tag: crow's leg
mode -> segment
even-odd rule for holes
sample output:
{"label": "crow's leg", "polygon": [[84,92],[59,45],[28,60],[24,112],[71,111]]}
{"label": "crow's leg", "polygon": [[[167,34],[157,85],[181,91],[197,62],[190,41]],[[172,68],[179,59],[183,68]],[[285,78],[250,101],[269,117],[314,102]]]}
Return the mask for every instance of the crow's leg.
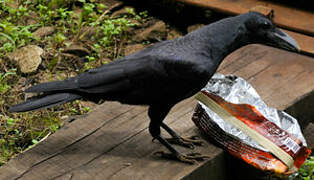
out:
{"label": "crow's leg", "polygon": [[200,146],[204,143],[203,142],[198,136],[184,137],[179,136],[177,133],[164,123],[162,121],[161,127],[167,131],[172,137],[173,138],[167,138],[166,140],[171,144],[176,144],[181,146],[186,147],[193,149],[194,149],[195,146],[194,145]]}
{"label": "crow's leg", "polygon": [[203,155],[197,153],[183,154],[178,151],[166,140],[160,135],[160,127],[162,124],[163,119],[164,119],[170,110],[172,106],[158,105],[159,106],[153,105],[155,106],[151,105],[148,111],[148,114],[151,120],[151,121],[149,125],[149,131],[153,138],[156,139],[168,149],[171,153],[159,152],[154,153],[158,154],[162,156],[162,157],[179,160],[179,161],[192,164],[196,162],[196,161],[200,161],[203,160],[209,156],[201,156]]}

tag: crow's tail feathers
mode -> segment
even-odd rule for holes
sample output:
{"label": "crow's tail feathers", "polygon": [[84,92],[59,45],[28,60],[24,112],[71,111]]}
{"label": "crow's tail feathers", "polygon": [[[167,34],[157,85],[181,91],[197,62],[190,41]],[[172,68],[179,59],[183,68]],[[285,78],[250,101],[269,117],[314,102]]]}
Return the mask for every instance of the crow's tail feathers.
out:
{"label": "crow's tail feathers", "polygon": [[34,110],[51,107],[69,102],[76,100],[81,98],[81,96],[76,94],[68,93],[59,93],[55,94],[39,96],[35,97],[28,100],[27,101],[20,104],[15,105],[9,108],[9,111],[12,112],[24,112]]}
{"label": "crow's tail feathers", "polygon": [[69,79],[62,81],[57,81],[42,83],[35,85],[25,90],[25,92],[41,93],[42,92],[52,92],[65,90],[69,90],[77,88],[77,83],[75,80],[75,78],[69,78]]}

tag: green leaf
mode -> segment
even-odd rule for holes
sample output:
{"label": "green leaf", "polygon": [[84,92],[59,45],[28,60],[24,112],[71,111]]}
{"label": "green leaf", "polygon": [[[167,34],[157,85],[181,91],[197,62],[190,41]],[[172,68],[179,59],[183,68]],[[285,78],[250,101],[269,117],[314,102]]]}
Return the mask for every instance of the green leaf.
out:
{"label": "green leaf", "polygon": [[10,127],[16,124],[14,123],[16,122],[15,119],[11,118],[8,118],[7,121],[7,125]]}
{"label": "green leaf", "polygon": [[40,142],[35,139],[32,139],[32,143],[34,144],[38,144]]}

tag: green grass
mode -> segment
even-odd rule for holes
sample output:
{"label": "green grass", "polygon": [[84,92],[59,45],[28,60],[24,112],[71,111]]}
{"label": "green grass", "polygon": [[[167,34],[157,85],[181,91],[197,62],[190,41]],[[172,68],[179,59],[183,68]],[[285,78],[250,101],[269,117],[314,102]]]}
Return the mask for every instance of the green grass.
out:
{"label": "green grass", "polygon": [[[90,111],[90,107],[84,106],[78,101],[50,109],[23,113],[8,113],[9,106],[25,100],[25,95],[23,91],[32,84],[46,81],[61,80],[102,64],[107,63],[106,59],[114,59],[123,56],[122,46],[131,40],[127,29],[134,27],[132,20],[142,23],[148,17],[147,12],[136,13],[132,8],[127,9],[128,13],[122,17],[111,17],[110,11],[106,11],[108,7],[99,1],[91,0],[81,0],[77,1],[71,0],[39,0],[35,1],[29,0],[22,1],[12,0],[0,0],[0,165],[4,164],[11,158],[17,154],[36,144],[44,137],[58,130],[63,124],[64,117],[83,114]],[[30,44],[39,46],[43,48],[45,53],[42,57],[43,62],[39,68],[35,73],[28,74],[24,74],[20,72],[15,62],[8,58],[10,53],[20,48]],[[87,61],[81,62],[76,57],[66,56],[61,52],[73,43],[80,43],[91,52],[85,57]],[[47,26],[51,26],[55,27],[55,32],[47,37],[39,38],[34,37],[33,33],[38,29]],[[86,32],[91,30],[95,30],[90,37]]]}
{"label": "green grass", "polygon": [[8,77],[9,76],[15,76],[16,74],[16,69],[12,69],[9,71],[4,73],[0,73],[0,93],[3,94],[7,92],[9,89],[10,91],[11,86],[6,82],[6,80]]}
{"label": "green grass", "polygon": [[305,162],[299,170],[299,174],[297,178],[303,180],[313,180],[314,178],[314,156],[310,156]]}

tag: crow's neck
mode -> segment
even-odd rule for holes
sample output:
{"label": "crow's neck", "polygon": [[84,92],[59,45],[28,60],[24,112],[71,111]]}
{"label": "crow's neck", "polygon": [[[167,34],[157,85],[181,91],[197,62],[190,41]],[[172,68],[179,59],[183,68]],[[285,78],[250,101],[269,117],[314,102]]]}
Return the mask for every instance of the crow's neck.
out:
{"label": "crow's neck", "polygon": [[241,19],[231,18],[211,24],[199,30],[199,32],[190,35],[199,37],[194,37],[200,39],[199,43],[201,44],[201,49],[203,53],[207,54],[212,61],[218,66],[226,56],[236,50],[245,45],[249,44],[248,41],[243,23],[241,23]]}

